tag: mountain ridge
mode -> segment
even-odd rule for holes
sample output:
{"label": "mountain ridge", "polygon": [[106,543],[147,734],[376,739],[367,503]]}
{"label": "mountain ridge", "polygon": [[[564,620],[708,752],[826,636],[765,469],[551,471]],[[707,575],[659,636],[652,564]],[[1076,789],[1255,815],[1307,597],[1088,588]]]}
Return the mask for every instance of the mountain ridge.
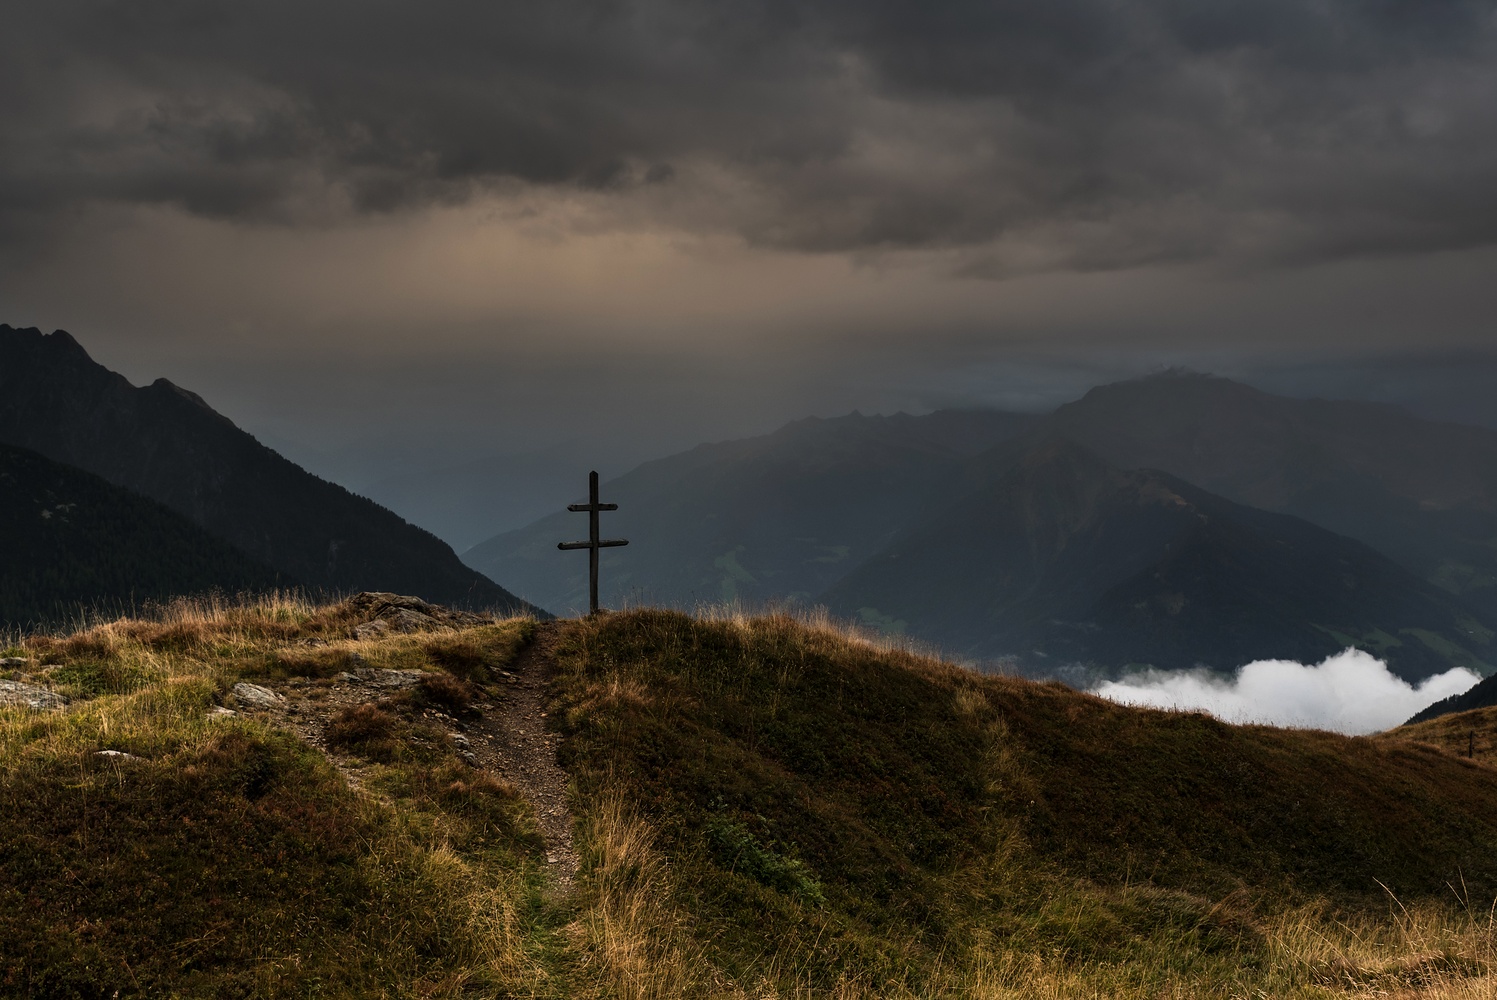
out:
{"label": "mountain ridge", "polygon": [[[605,515],[608,534],[631,538],[631,546],[602,554],[604,603],[654,603],[683,606],[721,601],[760,601],[776,596],[813,597],[835,578],[839,567],[877,549],[904,518],[938,503],[962,459],[1021,432],[1032,418],[998,411],[944,411],[933,420],[908,416],[809,418],[788,424],[768,436],[707,444],[643,464],[606,484],[603,500],[620,504],[618,512]],[[558,561],[554,546],[580,529],[579,519],[559,511],[521,530],[505,533],[464,552],[463,559],[481,570],[505,567],[509,581],[547,609],[562,612],[586,607],[586,561]]]}
{"label": "mountain ridge", "polygon": [[75,467],[55,462],[36,452],[0,443],[0,552],[4,552],[5,572],[0,575],[0,627],[24,630],[59,625],[96,611],[115,611],[142,603],[215,590],[230,593],[292,587],[298,583],[255,561],[172,509]]}
{"label": "mountain ridge", "polygon": [[1258,658],[1315,662],[1350,645],[1374,645],[1396,674],[1412,681],[1463,664],[1490,671],[1492,631],[1460,603],[1364,545],[1293,517],[1239,505],[1158,470],[1121,470],[1067,439],[1053,439],[1031,449],[990,487],[974,491],[852,571],[818,599],[834,612],[874,624],[900,621],[911,634],[957,654],[982,660],[1009,659],[1030,670],[1057,660],[1121,669],[1133,665],[1179,670],[1205,666],[1226,671]]}
{"label": "mountain ridge", "polygon": [[[1462,604],[1442,617],[1446,627],[1423,635],[1349,630],[1321,622],[1326,637],[1380,653],[1408,646],[1395,656],[1424,661],[1429,642],[1485,671],[1490,661],[1454,632],[1457,611],[1476,622],[1459,635],[1485,635],[1497,616],[1497,501],[1497,432],[1423,420],[1388,404],[1288,399],[1222,377],[1173,372],[1095,389],[1048,415],[988,414],[864,417],[792,421],[769,435],[710,445],[642,465],[604,485],[605,498],[621,505],[609,531],[632,538],[632,546],[603,555],[605,604],[661,603],[684,607],[716,602],[815,602],[899,537],[992,485],[1044,440],[1071,439],[1119,469],[1155,468],[1229,502],[1299,519],[1372,549],[1420,579],[1399,585],[1439,604],[1444,598],[1421,588],[1432,585]],[[464,551],[463,558],[476,566],[514,566],[517,588],[556,610],[581,606],[583,566],[558,563],[548,547],[576,529],[558,513]],[[964,439],[967,448],[943,445],[939,422],[1002,423],[1002,433]],[[870,609],[865,621],[888,629],[902,619],[874,602],[841,609]],[[946,571],[933,568],[926,577],[906,581],[911,594],[940,587]],[[798,464],[812,470],[795,482],[752,471]],[[899,490],[900,502],[879,509],[865,498]],[[929,637],[944,649],[964,648],[948,634]],[[770,538],[772,529],[803,542],[797,549]],[[736,477],[742,485],[728,497],[715,484]],[[661,518],[639,510],[655,504],[671,512]],[[649,561],[651,551],[671,552],[676,560]],[[850,452],[836,435],[862,443]],[[1318,642],[1295,646],[1325,652]],[[901,455],[898,446],[921,442]]]}
{"label": "mountain ridge", "polygon": [[530,606],[460,561],[445,543],[380,506],[304,470],[254,439],[196,394],[162,378],[140,388],[96,362],[71,334],[0,326],[0,439],[85,470],[164,504],[248,554],[309,587],[323,591],[381,590],[415,594],[449,604],[523,610]]}

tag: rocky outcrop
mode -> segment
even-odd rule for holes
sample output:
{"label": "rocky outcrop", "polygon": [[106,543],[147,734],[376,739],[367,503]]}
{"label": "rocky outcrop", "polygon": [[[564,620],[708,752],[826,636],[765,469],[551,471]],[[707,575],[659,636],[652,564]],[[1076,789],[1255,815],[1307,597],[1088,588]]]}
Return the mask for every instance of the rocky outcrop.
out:
{"label": "rocky outcrop", "polygon": [[390,633],[412,633],[450,628],[460,628],[489,623],[492,618],[429,603],[417,597],[380,592],[365,592],[350,598],[340,609],[340,614],[350,619],[349,634],[355,639],[374,639]]}

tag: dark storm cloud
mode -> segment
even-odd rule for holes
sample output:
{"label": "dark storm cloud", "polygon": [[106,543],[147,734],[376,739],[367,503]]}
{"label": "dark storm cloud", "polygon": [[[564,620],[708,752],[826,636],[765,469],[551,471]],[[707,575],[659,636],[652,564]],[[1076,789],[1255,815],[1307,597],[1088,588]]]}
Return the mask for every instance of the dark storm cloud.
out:
{"label": "dark storm cloud", "polygon": [[726,0],[714,4],[557,0],[533,3],[312,1],[246,3],[127,0],[120,2],[5,3],[0,58],[0,222],[13,234],[93,202],[172,204],[202,216],[301,224],[537,187],[601,193],[630,218],[675,228],[732,230],[759,244],[814,250],[969,248],[968,273],[1002,273],[1017,267],[1105,268],[1158,260],[1216,258],[1285,260],[1488,245],[1497,235],[1497,30],[1493,3],[1470,0],[1072,0],[928,3],[917,0]]}

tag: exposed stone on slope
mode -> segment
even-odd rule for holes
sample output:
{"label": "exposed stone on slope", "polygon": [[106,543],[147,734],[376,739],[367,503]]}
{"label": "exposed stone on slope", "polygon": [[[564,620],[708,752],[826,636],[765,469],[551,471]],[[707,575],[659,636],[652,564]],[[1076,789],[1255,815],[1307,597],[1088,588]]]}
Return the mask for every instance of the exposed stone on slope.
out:
{"label": "exposed stone on slope", "polygon": [[344,603],[339,612],[351,619],[350,634],[357,639],[377,638],[392,631],[405,634],[449,628],[457,628],[489,623],[492,618],[429,603],[416,597],[383,592],[365,592],[354,596]]}
{"label": "exposed stone on slope", "polygon": [[232,693],[238,702],[244,705],[259,708],[271,708],[279,704],[284,699],[273,690],[262,686],[246,682],[239,682],[233,686]]}
{"label": "exposed stone on slope", "polygon": [[358,672],[359,679],[373,687],[398,689],[417,686],[425,673],[420,670],[377,669],[363,669]]}
{"label": "exposed stone on slope", "polygon": [[0,706],[23,706],[38,710],[59,709],[68,703],[66,698],[44,687],[20,681],[0,680]]}

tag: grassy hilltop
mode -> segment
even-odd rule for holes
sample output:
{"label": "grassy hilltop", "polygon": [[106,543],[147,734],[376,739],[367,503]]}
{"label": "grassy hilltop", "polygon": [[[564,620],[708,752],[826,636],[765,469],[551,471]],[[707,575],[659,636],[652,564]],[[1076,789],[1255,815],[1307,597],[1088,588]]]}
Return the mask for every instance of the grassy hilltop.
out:
{"label": "grassy hilltop", "polygon": [[[1200,715],[1125,708],[1054,685],[981,675],[785,617],[701,619],[647,610],[551,624],[520,619],[352,638],[358,608],[271,601],[236,607],[176,607],[156,617],[16,642],[1,678],[46,687],[71,699],[63,709],[0,708],[0,994],[23,996],[1026,997],[1490,996],[1495,986],[1491,904],[1497,896],[1497,770],[1413,740],[1230,726]],[[581,869],[565,892],[533,804],[463,747],[483,741],[525,669],[548,675],[545,721],[567,775]],[[277,692],[277,708],[260,712],[232,686],[243,679]],[[398,688],[357,687],[353,675],[412,679]]]}

